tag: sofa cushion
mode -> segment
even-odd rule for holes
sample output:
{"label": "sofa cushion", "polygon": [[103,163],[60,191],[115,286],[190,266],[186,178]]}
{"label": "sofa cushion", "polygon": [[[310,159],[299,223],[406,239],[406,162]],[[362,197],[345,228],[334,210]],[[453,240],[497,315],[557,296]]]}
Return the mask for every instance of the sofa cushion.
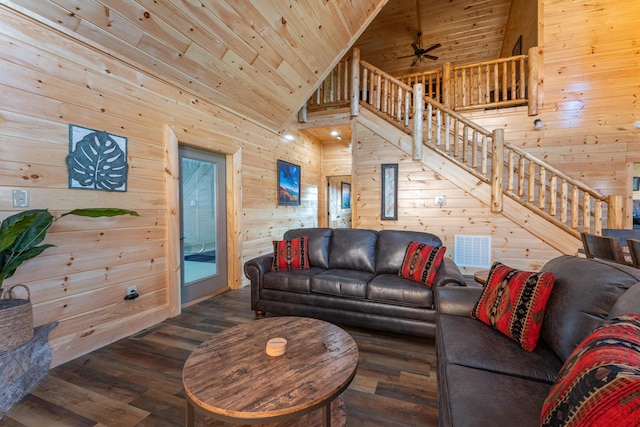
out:
{"label": "sofa cushion", "polygon": [[264,288],[303,293],[309,293],[310,289],[311,277],[327,270],[316,267],[305,270],[283,270],[275,271],[264,274],[263,281]]}
{"label": "sofa cushion", "polygon": [[438,313],[438,333],[437,342],[439,363],[456,364],[489,371],[526,378],[553,384],[562,365],[562,361],[556,356],[546,343],[541,340],[533,352],[526,352],[514,341],[505,337],[502,333],[472,318]]}
{"label": "sofa cushion", "polygon": [[366,297],[367,284],[374,276],[375,274],[361,271],[342,269],[332,269],[311,277],[310,292],[348,297],[362,298]]}
{"label": "sofa cushion", "polygon": [[373,301],[387,303],[428,308],[433,308],[433,292],[428,288],[414,281],[402,278],[395,274],[378,274],[367,284],[367,293],[366,298]]}
{"label": "sofa cushion", "polygon": [[273,260],[271,268],[272,271],[285,270],[303,270],[309,268],[308,249],[308,236],[304,236],[289,240],[273,241],[273,250],[274,248]]}
{"label": "sofa cushion", "polygon": [[606,321],[574,349],[561,370],[559,377],[545,400],[541,415],[541,426],[582,426],[586,425],[629,426],[640,426],[640,315],[630,314]]}
{"label": "sofa cushion", "polygon": [[439,393],[439,405],[441,409],[440,422],[441,426],[447,425],[459,427],[513,426],[522,427],[538,427],[539,414],[545,397],[552,385],[545,383],[521,378],[516,376],[497,374],[493,372],[452,364],[446,364],[438,367],[438,382],[446,387],[446,392]]}
{"label": "sofa cushion", "polygon": [[398,230],[382,230],[378,232],[376,255],[376,272],[380,274],[382,273],[397,274],[403,262],[407,247],[410,241],[413,241],[433,246],[441,246],[442,242],[439,237],[430,233],[414,231]]}
{"label": "sofa cushion", "polygon": [[600,260],[564,255],[547,262],[540,271],[552,271],[556,277],[553,291],[549,299],[541,332],[541,336],[560,358],[564,362],[576,346],[590,333],[604,321],[619,297],[629,288],[640,280],[640,269]]}
{"label": "sofa cushion", "polygon": [[471,316],[496,329],[517,342],[525,349],[530,352],[535,349],[540,333],[546,305],[554,283],[554,275],[549,272],[539,273],[522,271],[508,267],[500,263],[494,263],[490,271],[484,291],[478,302],[472,311]]}
{"label": "sofa cushion", "polygon": [[407,247],[402,265],[398,272],[400,277],[422,283],[432,288],[434,278],[441,263],[447,248],[443,246],[433,246],[411,241]]}
{"label": "sofa cushion", "polygon": [[329,267],[332,269],[345,269],[375,273],[375,255],[376,248],[377,232],[372,230],[358,229],[334,229],[332,239],[329,260]]}
{"label": "sofa cushion", "polygon": [[308,254],[310,265],[313,267],[320,267],[325,269],[329,269],[329,250],[332,233],[332,229],[328,228],[302,228],[289,230],[284,235],[283,239],[291,239],[303,236],[308,236]]}

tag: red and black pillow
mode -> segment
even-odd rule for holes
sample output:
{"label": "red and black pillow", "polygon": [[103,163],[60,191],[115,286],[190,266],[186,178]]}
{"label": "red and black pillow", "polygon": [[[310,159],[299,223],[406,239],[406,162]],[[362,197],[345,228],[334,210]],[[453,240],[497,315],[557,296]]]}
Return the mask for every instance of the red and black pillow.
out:
{"label": "red and black pillow", "polygon": [[271,271],[286,270],[304,270],[310,268],[308,254],[308,236],[304,236],[289,240],[273,241],[273,245],[274,253]]}
{"label": "red and black pillow", "polygon": [[446,252],[446,247],[442,246],[432,246],[418,242],[410,241],[405,253],[404,259],[398,274],[401,277],[425,284],[429,287],[432,287],[434,278]]}
{"label": "red and black pillow", "polygon": [[616,426],[640,426],[640,316],[636,314],[627,314],[605,322],[584,339],[572,352],[560,371],[557,379],[543,405],[540,422],[541,427]]}
{"label": "red and black pillow", "polygon": [[522,271],[512,268],[500,263],[494,263],[490,271],[484,291],[472,311],[471,316],[496,329],[520,344],[526,350],[531,351],[535,349],[540,333],[546,305],[556,277],[550,272],[541,273]]}

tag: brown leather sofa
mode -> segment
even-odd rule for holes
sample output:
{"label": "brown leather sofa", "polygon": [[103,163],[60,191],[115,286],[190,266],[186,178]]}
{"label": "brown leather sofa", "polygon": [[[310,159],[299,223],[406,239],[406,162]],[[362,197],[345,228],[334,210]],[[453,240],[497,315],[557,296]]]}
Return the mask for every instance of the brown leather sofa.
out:
{"label": "brown leather sofa", "polygon": [[[308,316],[340,324],[369,328],[423,337],[435,337],[435,322],[436,314],[432,289],[422,284],[398,276],[409,241],[415,241],[433,246],[441,246],[441,240],[433,234],[421,232],[388,230],[379,231],[360,229],[304,228],[286,231],[285,240],[309,235],[309,259],[311,268],[306,270],[271,271],[272,253],[247,261],[244,266],[245,275],[251,280],[251,306],[258,316],[267,312],[282,315]],[[436,274],[433,287],[450,285],[465,286],[464,278],[451,258],[445,256]]]}
{"label": "brown leather sofa", "polygon": [[542,270],[555,273],[555,284],[547,304],[540,338],[534,351],[530,353],[496,330],[470,317],[470,313],[482,292],[482,288],[437,288],[437,331],[439,419],[440,426],[512,426],[538,426],[543,403],[552,386],[561,367],[573,349],[592,331],[606,319],[629,313],[640,313],[640,269],[603,261],[562,255],[546,263]]}

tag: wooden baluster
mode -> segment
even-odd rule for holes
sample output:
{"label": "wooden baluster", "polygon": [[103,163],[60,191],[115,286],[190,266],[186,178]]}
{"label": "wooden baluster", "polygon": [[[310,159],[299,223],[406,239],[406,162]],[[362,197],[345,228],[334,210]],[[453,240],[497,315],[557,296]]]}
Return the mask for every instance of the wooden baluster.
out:
{"label": "wooden baluster", "polygon": [[404,98],[405,96],[404,121],[404,126],[407,127],[409,126],[410,114],[411,93],[409,91],[405,91]]}
{"label": "wooden baluster", "polygon": [[362,86],[362,92],[361,96],[364,101],[368,104],[370,104],[370,93],[368,90],[368,69],[363,67],[362,72],[361,82]]}
{"label": "wooden baluster", "polygon": [[476,169],[478,164],[477,159],[478,154],[477,145],[477,131],[475,128],[472,133],[471,156],[472,154],[471,164],[472,168]]}
{"label": "wooden baluster", "polygon": [[454,119],[454,138],[453,155],[455,158],[459,158],[460,156],[460,131],[459,125],[460,121],[456,119]]}
{"label": "wooden baluster", "polygon": [[402,122],[403,121],[402,112],[402,106],[404,99],[403,93],[403,89],[399,86],[398,85],[397,94],[397,108],[396,106],[397,113],[396,118],[398,122]]}
{"label": "wooden baluster", "polygon": [[557,176],[554,174],[551,175],[549,186],[550,199],[549,202],[549,212],[552,216],[556,217],[557,205]]}
{"label": "wooden baluster", "polygon": [[468,133],[468,129],[469,129],[468,125],[464,124],[463,127],[463,137],[462,144],[463,142],[462,162],[467,165],[468,159],[468,140],[469,138]]}
{"label": "wooden baluster", "polygon": [[433,114],[433,108],[431,104],[427,104],[426,122],[427,124],[427,142],[430,143],[432,142],[433,122],[432,118]]}
{"label": "wooden baluster", "polygon": [[539,202],[538,207],[543,210],[545,209],[546,203],[546,170],[544,167],[540,167],[539,176],[539,183],[540,181],[539,190]]}
{"label": "wooden baluster", "polygon": [[529,161],[528,182],[528,202],[532,204],[535,200],[535,164],[531,161]]}
{"label": "wooden baluster", "polygon": [[380,111],[381,107],[381,84],[382,78],[380,74],[376,73],[376,95],[375,106],[378,111]]}
{"label": "wooden baluster", "polygon": [[464,106],[468,105],[467,102],[467,82],[466,69],[462,69],[462,73],[461,77],[462,83],[462,90],[461,88],[462,96],[462,100],[461,105]]}
{"label": "wooden baluster", "polygon": [[511,86],[510,90],[511,94],[511,99],[514,100],[516,99],[516,69],[517,65],[515,61],[511,60],[513,61],[510,61],[511,69]]}
{"label": "wooden baluster", "polygon": [[450,116],[445,112],[443,112],[444,120],[444,148],[445,152],[449,153],[451,148],[450,145]]}
{"label": "wooden baluster", "polygon": [[590,195],[584,191],[583,196],[583,228],[582,226],[583,231],[588,233],[591,232],[591,223],[590,219],[591,215],[590,204]]}
{"label": "wooden baluster", "polygon": [[520,77],[519,82],[520,80],[519,91],[520,91],[519,98],[522,99],[526,99],[526,80],[527,82],[525,71],[525,66],[526,58],[521,58],[519,62]]}
{"label": "wooden baluster", "polygon": [[571,215],[571,228],[577,231],[579,224],[579,190],[575,183],[572,187]]}
{"label": "wooden baluster", "polygon": [[453,86],[452,88],[451,73],[451,66],[450,62],[444,62],[442,70],[442,97],[441,102],[445,107],[450,108],[455,110],[456,104],[456,99],[457,74],[454,70],[453,75]]}
{"label": "wooden baluster", "polygon": [[508,90],[507,83],[507,74],[508,72],[507,67],[507,63],[503,61],[502,66],[503,64],[502,82],[501,89],[500,91],[502,95],[500,100],[507,100],[507,88]]}
{"label": "wooden baluster", "polygon": [[568,210],[567,206],[568,192],[568,184],[566,179],[562,179],[560,200],[561,204],[560,209],[560,219],[564,225],[566,224],[568,219]]}
{"label": "wooden baluster", "polygon": [[487,136],[483,134],[482,137],[481,158],[481,172],[483,176],[487,176],[488,164],[488,143]]}
{"label": "wooden baluster", "polygon": [[440,109],[437,109],[436,114],[436,146],[440,147],[441,143],[441,138],[442,118],[442,114]]}
{"label": "wooden baluster", "polygon": [[513,192],[514,186],[513,182],[514,180],[514,169],[515,171],[514,158],[515,154],[513,150],[509,150],[508,155],[508,164],[507,187],[507,191],[512,192]]}
{"label": "wooden baluster", "polygon": [[520,155],[519,157],[518,166],[518,197],[523,198],[524,193],[525,171],[525,160],[524,156]]}
{"label": "wooden baluster", "polygon": [[495,102],[499,101],[499,96],[500,92],[499,87],[499,67],[497,63],[495,63],[494,66],[494,86],[493,91],[494,93],[493,102]]}

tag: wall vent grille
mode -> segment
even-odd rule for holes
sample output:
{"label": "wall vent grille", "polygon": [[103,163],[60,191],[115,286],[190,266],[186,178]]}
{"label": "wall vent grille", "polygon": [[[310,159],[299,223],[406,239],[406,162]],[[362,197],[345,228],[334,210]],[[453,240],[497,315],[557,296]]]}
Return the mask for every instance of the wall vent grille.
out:
{"label": "wall vent grille", "polygon": [[482,268],[491,268],[491,236],[454,235],[454,260],[457,265],[461,267]]}

